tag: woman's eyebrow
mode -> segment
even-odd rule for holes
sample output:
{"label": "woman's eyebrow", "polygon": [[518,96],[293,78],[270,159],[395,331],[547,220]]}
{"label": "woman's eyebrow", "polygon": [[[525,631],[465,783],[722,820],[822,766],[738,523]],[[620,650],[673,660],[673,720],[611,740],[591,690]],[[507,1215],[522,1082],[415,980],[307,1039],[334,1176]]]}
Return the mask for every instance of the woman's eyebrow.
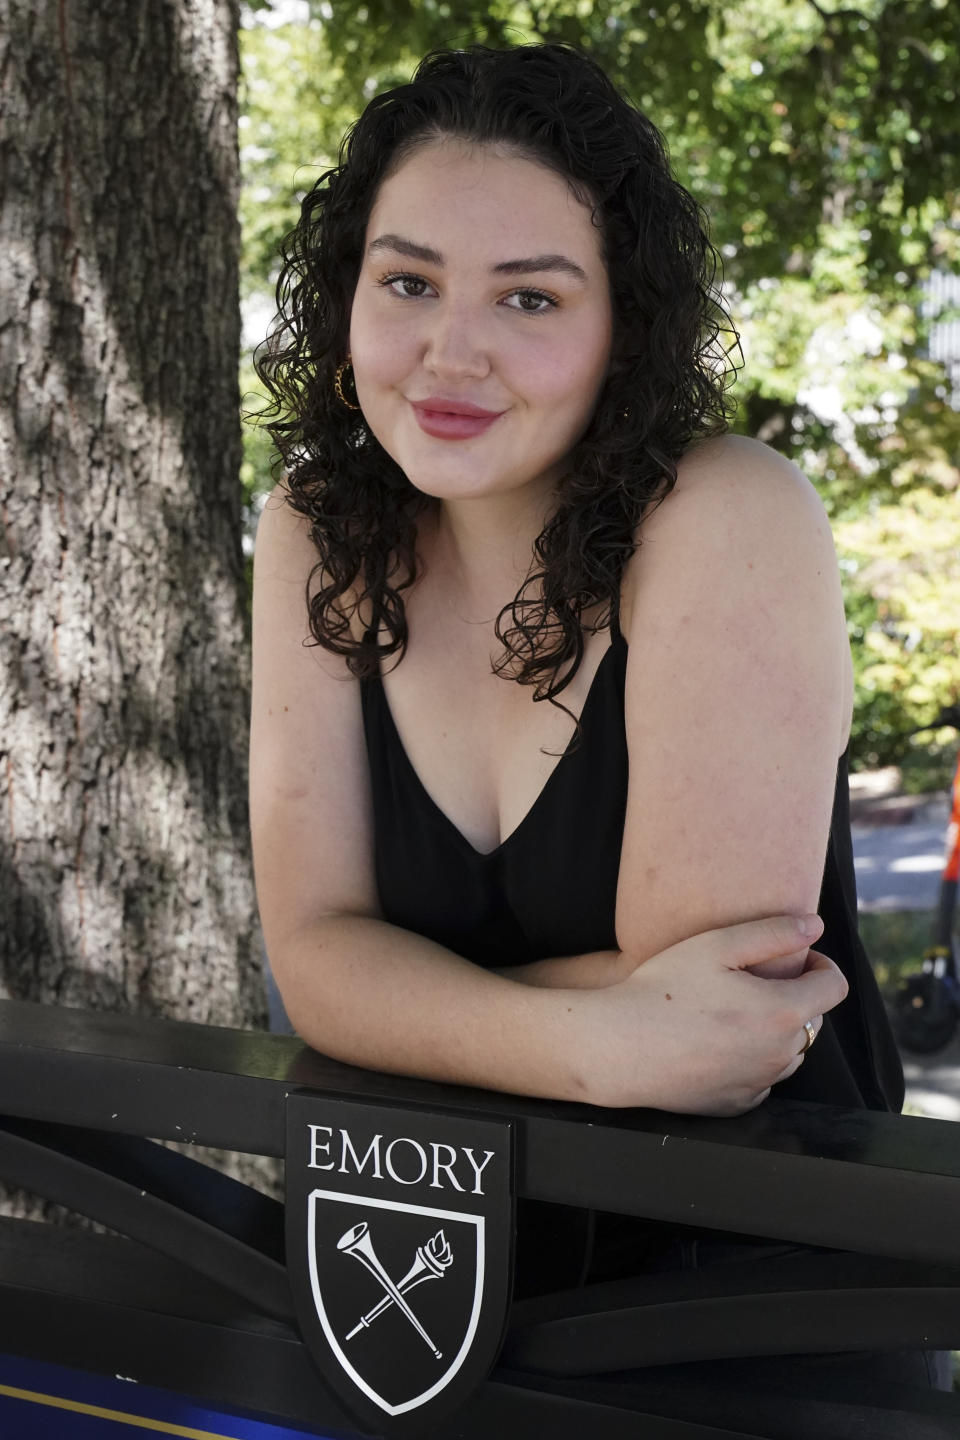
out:
{"label": "woman's eyebrow", "polygon": [[382,249],[387,249],[417,260],[440,267],[444,265],[443,257],[435,249],[417,244],[395,234],[387,233],[372,241],[368,248],[368,257]]}
{"label": "woman's eyebrow", "polygon": [[557,254],[547,254],[533,257],[502,262],[492,267],[493,274],[524,275],[547,271],[562,272],[584,284],[588,284],[588,275],[582,267],[567,257]]}
{"label": "woman's eyebrow", "polygon": [[[527,258],[504,261],[491,267],[491,273],[511,275],[526,275],[551,271],[564,273],[583,284],[588,284],[588,275],[582,267],[568,257],[558,254],[546,254]],[[443,268],[445,262],[441,254],[433,248],[421,245],[389,232],[373,240],[368,248],[368,257],[381,250],[390,250],[416,260]]]}

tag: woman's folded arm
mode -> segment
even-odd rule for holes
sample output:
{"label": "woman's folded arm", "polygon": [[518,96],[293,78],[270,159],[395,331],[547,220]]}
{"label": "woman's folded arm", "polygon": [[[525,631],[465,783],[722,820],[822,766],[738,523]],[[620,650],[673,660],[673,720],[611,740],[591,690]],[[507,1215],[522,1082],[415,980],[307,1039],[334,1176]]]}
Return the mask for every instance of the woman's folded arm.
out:
{"label": "woman's folded arm", "polygon": [[623,619],[629,644],[625,700],[630,779],[616,906],[616,935],[624,954],[637,963],[690,934],[758,916],[817,909],[839,756],[844,747],[851,706],[850,661],[839,576],[828,520],[814,488],[789,461],[754,441],[728,436],[705,443],[680,460],[676,487],[642,523],[639,546],[628,567],[628,613]]}

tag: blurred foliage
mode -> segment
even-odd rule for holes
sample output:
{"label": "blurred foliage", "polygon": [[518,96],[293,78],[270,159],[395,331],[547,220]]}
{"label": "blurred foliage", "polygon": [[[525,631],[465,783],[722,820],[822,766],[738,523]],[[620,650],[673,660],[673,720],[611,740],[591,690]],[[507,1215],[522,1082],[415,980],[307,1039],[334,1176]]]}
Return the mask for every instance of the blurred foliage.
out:
{"label": "blurred foliage", "polygon": [[923,743],[913,742],[899,763],[900,779],[899,789],[903,794],[926,795],[933,791],[946,792],[950,790],[955,774],[958,751],[958,735],[953,729],[944,728],[923,736]]}
{"label": "blurred foliage", "polygon": [[[902,504],[872,502],[859,517],[835,525],[847,582],[847,609],[855,666],[860,734],[866,757],[878,756],[885,764],[903,760],[912,747],[906,732],[935,718],[942,705],[957,694],[960,665],[958,622],[960,618],[960,513],[955,490],[939,491],[928,485],[915,484]],[[936,735],[924,734],[924,742],[936,741]]]}
{"label": "blurred foliage", "polygon": [[[936,913],[932,903],[930,909],[895,911],[861,912],[858,917],[858,928],[882,992],[888,999],[892,999],[897,986],[910,975],[921,971],[924,951],[930,946]],[[931,896],[935,900],[937,877],[931,876]]]}
{"label": "blurred foliage", "polygon": [[[834,525],[843,572],[857,683],[853,765],[893,763],[909,751],[909,732],[960,696],[957,618],[960,613],[960,421],[942,365],[931,360],[924,283],[933,271],[960,272],[960,48],[953,0],[864,0],[856,7],[811,0],[654,0],[642,7],[624,0],[364,0],[254,0],[244,6],[241,150],[243,169],[244,294],[249,331],[266,332],[279,238],[295,222],[299,198],[335,159],[343,132],[373,93],[406,79],[421,55],[438,46],[564,41],[591,53],[664,132],[678,175],[708,210],[724,264],[724,290],[744,343],[737,426],[791,456],[816,483]],[[249,428],[243,481],[251,502],[270,482],[265,437]],[[243,382],[255,400],[251,370]]]}

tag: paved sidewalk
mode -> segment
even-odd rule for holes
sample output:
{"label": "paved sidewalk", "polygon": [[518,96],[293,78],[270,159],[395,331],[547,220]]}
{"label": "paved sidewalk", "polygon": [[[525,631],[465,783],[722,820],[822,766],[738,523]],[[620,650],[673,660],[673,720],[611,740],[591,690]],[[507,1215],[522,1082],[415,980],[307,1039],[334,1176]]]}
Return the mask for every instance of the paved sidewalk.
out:
{"label": "paved sidewalk", "polygon": [[946,1048],[931,1056],[915,1056],[905,1052],[902,1056],[907,1087],[905,1110],[936,1119],[960,1120],[960,1031]]}
{"label": "paved sidewalk", "polygon": [[892,796],[852,805],[851,832],[853,843],[859,906],[861,911],[934,910],[937,904],[940,877],[944,865],[947,820],[949,815],[949,798],[946,793],[933,796]]}

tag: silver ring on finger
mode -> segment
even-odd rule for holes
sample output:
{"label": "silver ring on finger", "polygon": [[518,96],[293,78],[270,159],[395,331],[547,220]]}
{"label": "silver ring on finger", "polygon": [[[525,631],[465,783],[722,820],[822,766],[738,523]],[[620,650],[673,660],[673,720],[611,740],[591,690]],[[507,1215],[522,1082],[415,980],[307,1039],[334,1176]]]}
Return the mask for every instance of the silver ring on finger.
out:
{"label": "silver ring on finger", "polygon": [[797,1053],[802,1056],[809,1050],[817,1036],[817,1030],[813,1020],[807,1020],[804,1024],[805,1038],[804,1043],[801,1048]]}

